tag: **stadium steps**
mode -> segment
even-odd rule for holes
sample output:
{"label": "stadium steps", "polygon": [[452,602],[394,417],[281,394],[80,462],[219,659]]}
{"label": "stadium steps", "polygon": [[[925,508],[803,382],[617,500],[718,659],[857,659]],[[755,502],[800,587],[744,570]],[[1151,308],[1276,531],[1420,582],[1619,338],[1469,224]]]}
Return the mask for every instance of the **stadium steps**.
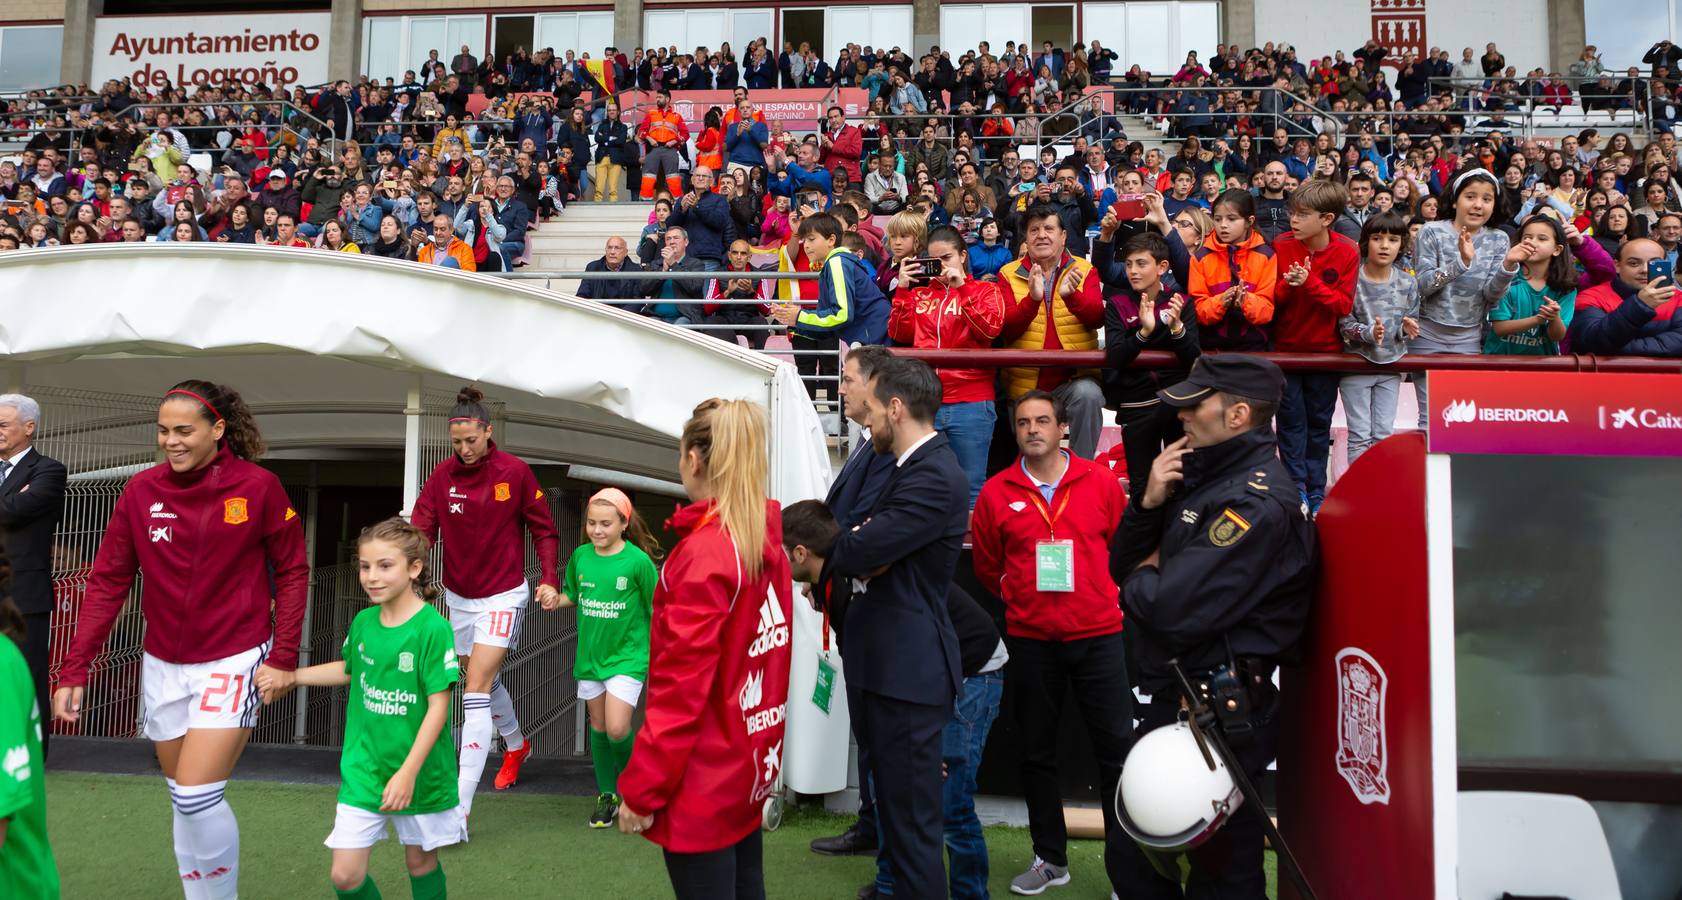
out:
{"label": "stadium steps", "polygon": [[[583,202],[571,204],[530,235],[530,259],[527,269],[531,271],[582,271],[586,264],[602,257],[606,240],[612,236],[623,237],[633,252],[652,208],[651,204],[639,202],[608,203]],[[548,286],[553,290],[570,293],[577,289],[577,279],[552,281]]]}

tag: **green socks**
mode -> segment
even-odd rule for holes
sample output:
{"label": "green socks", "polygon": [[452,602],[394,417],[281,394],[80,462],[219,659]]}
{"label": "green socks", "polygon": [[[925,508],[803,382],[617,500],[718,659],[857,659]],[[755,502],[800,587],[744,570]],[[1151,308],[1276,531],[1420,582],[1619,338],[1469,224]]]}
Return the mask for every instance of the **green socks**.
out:
{"label": "green socks", "polygon": [[632,752],[634,740],[634,731],[626,735],[622,740],[614,741],[609,741],[614,763],[613,774],[613,793],[618,794],[617,787],[617,779],[627,766]]}
{"label": "green socks", "polygon": [[340,900],[381,900],[381,894],[371,876],[365,876],[363,882],[355,890],[347,891],[335,889],[335,893]]}
{"label": "green socks", "polygon": [[613,746],[605,732],[590,728],[589,733],[590,753],[599,793],[614,793],[618,771]]}
{"label": "green socks", "polygon": [[422,876],[410,876],[411,888],[413,900],[446,900],[447,894],[445,874],[440,861],[432,871]]}

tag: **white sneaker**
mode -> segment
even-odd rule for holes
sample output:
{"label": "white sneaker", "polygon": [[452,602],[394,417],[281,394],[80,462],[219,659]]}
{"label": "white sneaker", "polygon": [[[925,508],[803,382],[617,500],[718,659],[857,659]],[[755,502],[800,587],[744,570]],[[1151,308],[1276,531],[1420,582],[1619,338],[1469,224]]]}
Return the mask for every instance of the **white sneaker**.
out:
{"label": "white sneaker", "polygon": [[1035,896],[1044,892],[1048,887],[1066,885],[1072,880],[1068,869],[1050,864],[1036,856],[1033,863],[1027,871],[1013,879],[1010,885],[1010,891],[1016,895]]}

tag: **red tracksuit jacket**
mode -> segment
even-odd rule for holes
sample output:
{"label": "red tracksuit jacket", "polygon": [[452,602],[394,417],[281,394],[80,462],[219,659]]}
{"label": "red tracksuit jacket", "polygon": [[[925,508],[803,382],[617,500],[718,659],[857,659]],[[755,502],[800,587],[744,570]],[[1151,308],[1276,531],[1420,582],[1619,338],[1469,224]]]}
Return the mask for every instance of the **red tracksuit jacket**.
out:
{"label": "red tracksuit jacket", "polygon": [[791,655],[792,584],[788,560],[781,548],[780,506],[772,500],[766,507],[767,529],[758,578],[746,578],[736,544],[713,515],[711,502],[682,506],[666,526],[682,536],[665,562],[653,601],[646,715],[631,758],[618,782],[623,801],[634,813],[655,815],[645,837],[669,851],[687,853],[710,852],[734,845],[761,826],[762,808],[780,774]]}
{"label": "red tracksuit jacket", "polygon": [[[982,585],[996,593],[1004,602],[1008,635],[1044,641],[1069,641],[1121,632],[1124,620],[1119,603],[1119,590],[1109,571],[1109,543],[1126,504],[1117,478],[1102,465],[1068,454],[1069,465],[1049,504],[1023,470],[1021,458],[989,479],[979,493],[971,519],[974,568]],[[1042,540],[1070,540],[1074,541],[1075,592],[1041,592],[1037,589],[1035,545]]]}
{"label": "red tracksuit jacket", "polygon": [[[957,349],[990,348],[1003,327],[1005,303],[1003,289],[997,284],[972,279],[956,290],[943,283],[938,286],[901,287],[893,294],[887,332],[896,344],[921,348]],[[995,400],[995,369],[944,367],[936,370],[943,387],[942,404]]]}
{"label": "red tracksuit jacket", "polygon": [[486,457],[468,467],[453,453],[438,464],[423,486],[411,516],[411,523],[433,540],[442,535],[444,563],[442,582],[452,592],[466,599],[482,599],[511,590],[524,582],[524,542],[519,531],[522,522],[530,532],[540,565],[540,584],[558,587],[558,535],[551,513],[529,465],[513,455],[499,451],[492,440]]}
{"label": "red tracksuit jacket", "polygon": [[[142,612],[146,622],[144,651],[166,662],[180,664],[208,662],[234,655],[275,639],[266,664],[283,671],[295,668],[309,581],[301,519],[290,504],[277,476],[253,463],[237,458],[225,445],[205,468],[177,475],[166,463],[153,466],[132,478],[118,499],[90,575],[75,635],[60,672],[58,686],[86,686],[90,663],[103,646],[127,598],[137,571],[143,574]],[[270,568],[275,590],[271,601]]]}
{"label": "red tracksuit jacket", "polygon": [[[1290,233],[1280,235],[1273,244],[1277,270],[1273,324],[1273,349],[1282,352],[1343,352],[1344,348],[1338,329],[1338,320],[1353,310],[1353,296],[1361,263],[1358,245],[1344,235],[1332,232],[1327,248],[1312,252]],[[1287,272],[1298,262],[1310,269],[1308,279],[1300,286],[1291,286],[1286,279]]]}

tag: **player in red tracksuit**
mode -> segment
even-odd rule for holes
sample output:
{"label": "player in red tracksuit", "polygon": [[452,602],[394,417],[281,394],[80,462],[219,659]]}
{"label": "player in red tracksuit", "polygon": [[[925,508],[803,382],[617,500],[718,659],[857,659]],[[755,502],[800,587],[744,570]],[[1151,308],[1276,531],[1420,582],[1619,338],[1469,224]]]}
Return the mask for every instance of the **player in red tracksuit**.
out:
{"label": "player in red tracksuit", "polygon": [[781,508],[765,496],[768,466],[765,411],[747,400],[712,400],[701,403],[681,434],[679,468],[691,505],[680,508],[667,525],[681,536],[666,560],[653,601],[646,717],[630,762],[619,778],[621,831],[641,834],[664,849],[668,873],[678,900],[764,899],[761,830],[764,804],[779,788],[791,649],[792,586],[789,562],[781,547]]}
{"label": "player in red tracksuit", "polygon": [[222,792],[257,720],[259,671],[286,683],[295,667],[307,597],[308,575],[302,525],[277,476],[253,463],[265,449],[248,407],[232,388],[191,379],[173,387],[159,404],[157,444],[166,461],[132,477],[117,501],[88,582],[73,642],[64,660],[53,704],[55,718],[76,723],[84,708],[90,668],[128,598],[136,573],[144,575],[141,610],[146,623],[142,672],[146,736],[152,740],[172,797],[174,844],[184,895],[189,900],[218,900],[238,895],[239,826]]}
{"label": "player in red tracksuit", "polygon": [[423,485],[412,512],[411,523],[431,540],[442,538],[444,561],[442,579],[458,658],[465,674],[459,770],[459,790],[463,815],[469,815],[495,731],[502,735],[506,752],[494,786],[500,790],[511,787],[531,749],[520,730],[510,694],[497,677],[504,659],[516,646],[531,593],[524,572],[524,533],[529,532],[541,566],[536,600],[553,602],[558,596],[558,535],[551,512],[529,464],[496,448],[482,393],[471,386],[462,389],[450,413],[449,430],[454,453],[439,463]]}

